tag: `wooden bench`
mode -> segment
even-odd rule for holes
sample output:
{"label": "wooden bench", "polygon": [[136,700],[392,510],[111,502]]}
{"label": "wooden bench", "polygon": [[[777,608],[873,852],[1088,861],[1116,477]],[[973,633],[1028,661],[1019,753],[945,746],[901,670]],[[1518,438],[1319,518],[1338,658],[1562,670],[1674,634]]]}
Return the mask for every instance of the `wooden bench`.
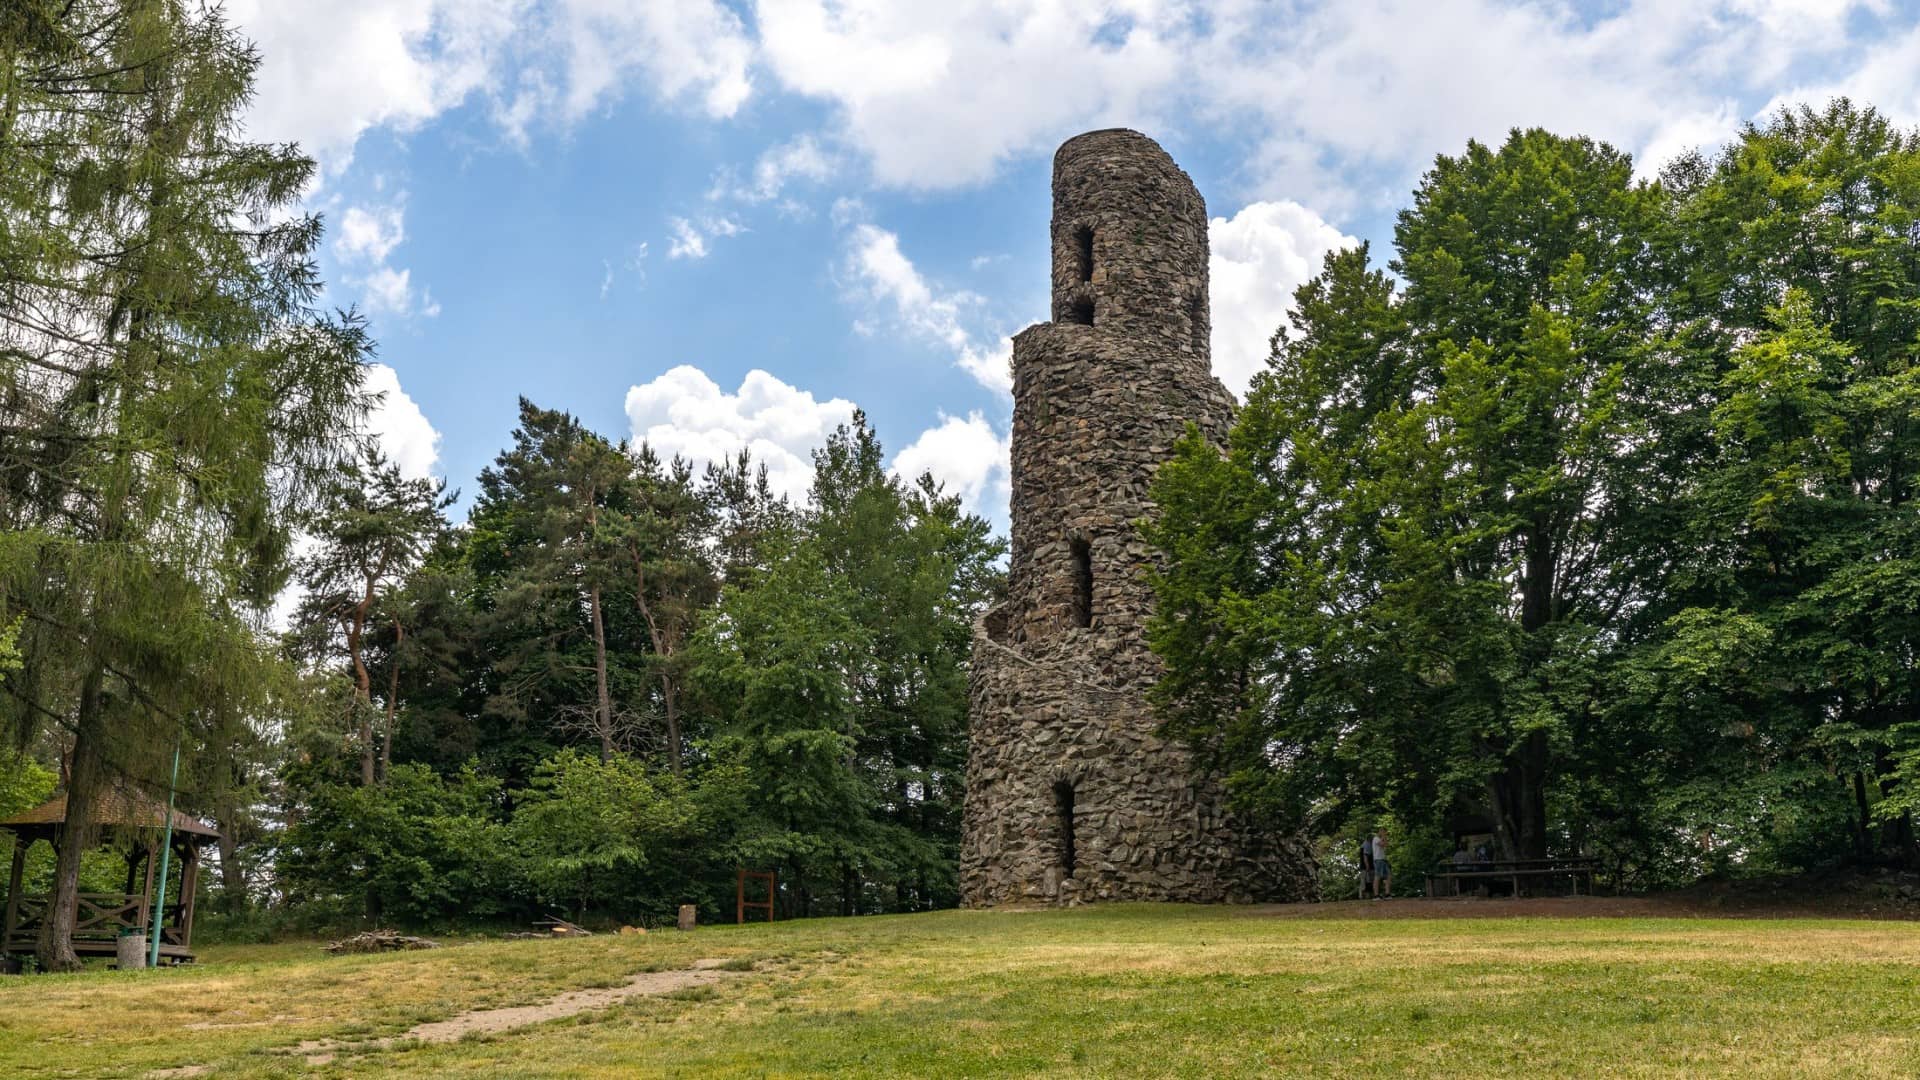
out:
{"label": "wooden bench", "polygon": [[1460,895],[1462,882],[1510,881],[1515,897],[1522,895],[1522,881],[1568,878],[1574,895],[1580,895],[1583,879],[1589,896],[1593,891],[1593,874],[1597,861],[1590,858],[1559,858],[1532,860],[1504,860],[1443,863],[1425,874],[1426,894],[1431,897]]}

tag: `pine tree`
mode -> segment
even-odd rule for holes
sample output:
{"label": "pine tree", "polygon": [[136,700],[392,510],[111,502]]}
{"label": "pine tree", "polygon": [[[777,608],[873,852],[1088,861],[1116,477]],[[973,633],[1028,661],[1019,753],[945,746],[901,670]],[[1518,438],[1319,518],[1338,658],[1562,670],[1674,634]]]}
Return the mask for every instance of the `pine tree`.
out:
{"label": "pine tree", "polygon": [[380,778],[376,763],[389,761],[397,689],[389,687],[385,730],[377,737],[374,728],[373,678],[367,653],[369,631],[384,622],[396,630],[396,648],[404,643],[405,626],[398,609],[398,593],[446,527],[443,511],[452,502],[441,482],[431,479],[409,479],[370,441],[359,460],[348,465],[325,484],[321,504],[309,521],[316,548],[300,562],[300,577],[306,593],[294,622],[301,627],[324,629],[344,653],[354,684],[353,708],[363,784],[371,786]]}

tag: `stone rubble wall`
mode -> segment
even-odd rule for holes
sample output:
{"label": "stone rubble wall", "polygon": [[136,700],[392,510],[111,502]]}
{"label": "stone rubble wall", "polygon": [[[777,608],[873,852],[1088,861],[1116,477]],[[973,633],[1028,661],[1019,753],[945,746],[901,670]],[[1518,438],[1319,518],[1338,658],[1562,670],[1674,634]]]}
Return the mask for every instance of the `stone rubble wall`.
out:
{"label": "stone rubble wall", "polygon": [[[970,690],[971,746],[960,871],[963,902],[969,905],[1123,899],[1214,902],[1300,899],[1313,893],[1312,859],[1297,840],[1263,836],[1232,817],[1218,781],[1197,774],[1187,747],[1161,739],[1146,695],[1161,670],[1143,635],[1154,597],[1145,576],[1155,557],[1137,527],[1152,511],[1148,486],[1190,422],[1218,443],[1232,423],[1233,399],[1211,373],[1207,341],[1207,210],[1190,180],[1152,140],[1131,131],[1101,131],[1069,140],[1056,155],[1053,223],[1054,321],[1029,328],[1014,338],[1012,547],[1008,599],[976,627]],[[1065,828],[1056,790],[1073,789],[1074,869],[1063,866]],[[1086,551],[1092,600],[1082,609],[1075,550]]]}

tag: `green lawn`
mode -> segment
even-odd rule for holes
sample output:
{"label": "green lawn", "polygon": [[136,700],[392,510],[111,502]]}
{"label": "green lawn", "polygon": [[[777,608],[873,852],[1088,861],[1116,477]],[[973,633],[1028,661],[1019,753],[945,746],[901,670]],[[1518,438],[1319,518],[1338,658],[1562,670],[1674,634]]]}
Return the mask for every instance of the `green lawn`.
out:
{"label": "green lawn", "polygon": [[[1064,912],[952,912],[564,941],[468,943],[432,952],[331,958],[306,945],[211,949],[198,969],[0,980],[0,1076],[140,1076],[157,1069],[205,1065],[210,1076],[1034,1075],[1056,1076],[1701,1074],[1910,1076],[1920,1072],[1920,925],[1899,922],[1621,918],[1384,918],[1349,903],[1312,911],[1117,905]],[[567,989],[617,984],[639,970],[686,967],[698,957],[751,957],[756,969],[724,983],[459,1043],[344,1052],[323,1066],[285,1052],[303,1039],[385,1036],[468,1009],[539,1002]]]}

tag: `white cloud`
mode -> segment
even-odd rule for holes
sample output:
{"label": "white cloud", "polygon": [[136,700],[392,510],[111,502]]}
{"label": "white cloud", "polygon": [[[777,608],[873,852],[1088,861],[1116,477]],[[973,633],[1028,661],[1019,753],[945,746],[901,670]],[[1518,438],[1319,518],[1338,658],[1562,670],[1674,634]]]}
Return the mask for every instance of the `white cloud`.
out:
{"label": "white cloud", "polygon": [[359,290],[362,305],[369,314],[388,314],[403,318],[415,315],[431,318],[439,315],[440,307],[425,289],[415,290],[410,269],[389,265],[389,257],[405,239],[404,218],[405,192],[401,192],[392,204],[369,206],[348,206],[341,214],[333,248],[343,267],[342,281]]}
{"label": "white cloud", "polygon": [[876,178],[886,185],[937,187],[985,181],[1002,159],[1049,148],[1062,131],[1142,116],[1152,95],[1175,85],[1181,73],[1180,55],[1168,40],[1187,17],[1182,5],[1154,0],[1102,3],[1050,0],[1011,5],[1000,0],[950,0],[944,4],[890,3],[881,0],[761,0],[756,6],[762,59],[778,80],[791,91],[833,103],[846,140],[870,159]]}
{"label": "white cloud", "polygon": [[[674,216],[668,219],[670,232],[668,259],[703,259],[711,252],[709,241],[714,238],[733,237],[747,230],[736,220],[723,216],[701,218],[698,223],[683,217]],[[646,253],[642,244],[641,258]]]}
{"label": "white cloud", "polygon": [[671,217],[668,222],[673,235],[670,240],[668,255],[670,259],[690,258],[695,259],[704,258],[708,253],[705,238],[689,220],[679,217]]}
{"label": "white cloud", "polygon": [[[911,335],[940,344],[955,354],[955,363],[984,386],[1001,393],[1011,394],[1010,341],[1003,335],[988,335],[969,328],[970,323],[978,324],[984,299],[966,290],[935,291],[900,248],[898,235],[866,222],[853,222],[848,233],[847,272],[860,296],[891,309],[893,320]],[[857,212],[857,206],[836,206],[836,216],[849,216]],[[856,331],[872,332],[872,324],[863,319],[855,324]]]}
{"label": "white cloud", "polygon": [[491,102],[494,118],[510,138],[523,141],[536,121],[573,122],[639,84],[666,102],[688,102],[710,118],[731,117],[752,94],[753,43],[739,17],[719,0],[227,0],[227,15],[260,50],[263,61],[247,120],[251,137],[299,143],[334,175],[348,166],[360,135],[378,126],[409,132],[479,95]]}
{"label": "white cloud", "polygon": [[736,392],[725,392],[699,368],[682,364],[627,392],[625,407],[635,442],[645,442],[663,456],[680,455],[700,467],[732,456],[744,447],[757,463],[766,466],[773,489],[797,501],[804,499],[812,479],[811,451],[823,444],[836,426],[850,422],[855,404],[840,397],[822,401],[762,370],[749,371]]}
{"label": "white cloud", "polygon": [[803,134],[791,140],[774,146],[763,152],[757,160],[747,181],[741,182],[733,169],[722,170],[708,196],[713,199],[729,198],[748,203],[764,203],[778,198],[789,184],[796,179],[816,183],[829,179],[838,169],[838,161],[824,149],[813,135]]}
{"label": "white cloud", "polygon": [[420,478],[435,474],[441,435],[426,417],[418,405],[402,388],[396,370],[385,364],[374,364],[368,369],[364,385],[366,390],[381,394],[382,398],[366,419],[367,431],[376,437],[382,450],[407,477]]}
{"label": "white cloud", "polygon": [[1908,124],[1920,122],[1920,80],[1914,73],[1920,69],[1920,26],[1903,34],[1887,37],[1868,50],[1852,70],[1839,77],[1796,88],[1775,96],[1764,111],[1805,103],[1818,109],[1835,96],[1848,96],[1858,103],[1872,105]]}
{"label": "white cloud", "polygon": [[456,105],[485,85],[529,6],[524,0],[227,0],[226,13],[261,52],[262,64],[248,118],[249,135],[257,139],[298,142],[334,173],[345,167],[362,132],[383,125],[409,132]]}
{"label": "white cloud", "polygon": [[339,233],[334,245],[342,256],[378,263],[385,262],[389,254],[404,238],[403,208],[399,204],[370,208],[355,206],[348,207],[340,216]]}
{"label": "white cloud", "polygon": [[739,17],[721,3],[705,0],[556,0],[553,27],[565,56],[568,87],[560,106],[571,119],[587,114],[604,101],[617,97],[618,88],[637,70],[650,77],[657,94],[665,99],[696,98],[702,111],[713,118],[732,117],[751,94],[750,66],[754,48]]}
{"label": "white cloud", "polygon": [[1563,0],[1347,1],[1278,5],[1258,0],[954,0],[937,6],[872,0],[759,0],[756,9],[762,61],[780,87],[831,105],[830,137],[867,161],[882,186],[943,189],[986,181],[1004,161],[1050,151],[1062,138],[1092,126],[1124,123],[1180,141],[1186,130],[1257,131],[1242,182],[1257,197],[1301,199],[1326,212],[1394,203],[1434,153],[1456,151],[1469,137],[1496,142],[1514,125],[1591,134],[1654,161],[1702,140],[1708,118],[1736,115],[1796,71],[1874,50],[1883,79],[1865,73],[1858,84],[1885,87],[1873,100],[1915,98],[1911,52],[1876,45],[1890,35],[1852,33],[1861,17],[1892,19],[1889,0],[1716,0],[1693,4],[1632,0],[1593,9]]}
{"label": "white cloud", "polygon": [[949,494],[958,494],[965,509],[982,515],[1003,528],[1007,524],[1010,495],[1010,439],[997,433],[979,411],[970,412],[964,419],[942,414],[940,424],[927,430],[895,456],[891,470],[910,483],[924,473],[931,473]]}
{"label": "white cloud", "polygon": [[403,318],[416,315],[432,319],[440,314],[440,306],[427,290],[416,290],[411,281],[411,270],[381,265],[362,275],[350,276],[347,280],[361,289],[363,308],[371,315],[385,314]]}
{"label": "white cloud", "polygon": [[1212,369],[1235,394],[1244,394],[1252,376],[1262,368],[1269,354],[1269,341],[1290,310],[1295,289],[1318,273],[1327,252],[1357,245],[1357,239],[1344,234],[1301,205],[1291,202],[1254,202],[1229,219],[1216,217],[1209,224]]}

